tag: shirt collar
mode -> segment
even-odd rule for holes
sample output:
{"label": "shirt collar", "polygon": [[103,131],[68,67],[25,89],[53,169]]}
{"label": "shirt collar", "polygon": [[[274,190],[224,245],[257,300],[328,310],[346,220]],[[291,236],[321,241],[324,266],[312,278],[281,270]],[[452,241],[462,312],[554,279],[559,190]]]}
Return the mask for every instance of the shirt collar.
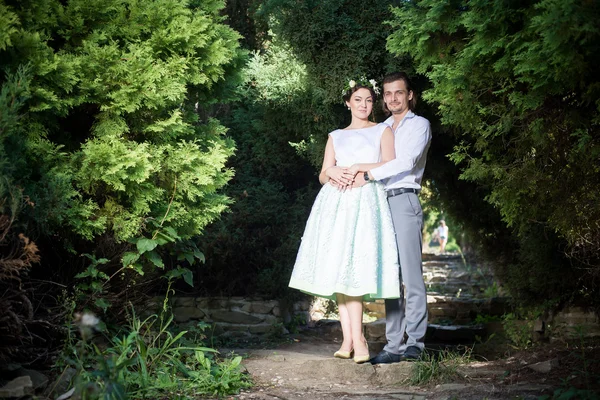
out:
{"label": "shirt collar", "polygon": [[[416,115],[410,109],[398,126],[398,127],[402,126],[405,120],[408,119],[412,118]],[[389,125],[387,126],[392,127],[394,123],[394,119],[393,115],[392,115],[384,121],[384,124]]]}

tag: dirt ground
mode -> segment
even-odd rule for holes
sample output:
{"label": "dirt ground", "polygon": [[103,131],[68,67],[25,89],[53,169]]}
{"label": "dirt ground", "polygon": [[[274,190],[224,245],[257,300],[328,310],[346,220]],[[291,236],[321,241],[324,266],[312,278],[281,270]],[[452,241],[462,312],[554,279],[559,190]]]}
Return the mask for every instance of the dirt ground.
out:
{"label": "dirt ground", "polygon": [[[448,400],[452,399],[481,400],[559,398],[558,393],[562,393],[565,399],[600,399],[600,340],[577,344],[562,342],[542,343],[528,350],[516,351],[504,346],[501,357],[491,360],[472,354],[468,363],[459,367],[456,374],[448,381],[432,381],[421,386],[411,386],[408,382],[416,363],[405,362],[387,365],[373,366],[369,363],[358,365],[351,360],[334,359],[331,354],[339,348],[340,335],[313,330],[294,335],[285,343],[257,348],[222,349],[222,354],[233,351],[245,356],[243,364],[253,379],[256,386],[228,399],[286,400],[307,399],[323,400],[336,399],[362,400],[413,399]],[[373,348],[372,356],[379,350]]]}

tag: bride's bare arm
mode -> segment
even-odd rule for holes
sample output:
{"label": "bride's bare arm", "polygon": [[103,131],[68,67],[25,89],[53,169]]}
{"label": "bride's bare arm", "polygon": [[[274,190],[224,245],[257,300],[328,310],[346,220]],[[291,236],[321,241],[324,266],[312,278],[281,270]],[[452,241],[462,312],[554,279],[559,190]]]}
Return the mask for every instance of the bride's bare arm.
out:
{"label": "bride's bare arm", "polygon": [[338,186],[337,187],[351,185],[355,174],[350,173],[348,169],[336,166],[335,153],[331,137],[329,137],[327,142],[321,171],[319,175],[319,180],[322,185],[330,181]]}

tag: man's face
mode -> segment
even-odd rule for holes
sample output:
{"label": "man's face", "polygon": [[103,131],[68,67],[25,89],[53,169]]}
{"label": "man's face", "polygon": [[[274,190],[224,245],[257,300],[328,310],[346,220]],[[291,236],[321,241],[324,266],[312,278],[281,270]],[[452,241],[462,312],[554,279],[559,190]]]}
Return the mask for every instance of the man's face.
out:
{"label": "man's face", "polygon": [[393,114],[401,114],[407,112],[409,108],[409,102],[413,96],[413,92],[407,90],[405,82],[402,80],[397,80],[383,85],[383,92],[384,101],[389,111]]}

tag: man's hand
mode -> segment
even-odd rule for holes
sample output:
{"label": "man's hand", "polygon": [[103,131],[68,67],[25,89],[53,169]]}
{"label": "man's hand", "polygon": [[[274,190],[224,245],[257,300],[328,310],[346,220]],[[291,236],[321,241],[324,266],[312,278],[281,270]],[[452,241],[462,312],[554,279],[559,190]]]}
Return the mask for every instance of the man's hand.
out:
{"label": "man's hand", "polygon": [[364,186],[367,182],[368,183],[364,178],[364,174],[360,173],[356,175],[354,181],[352,185],[353,188],[356,188]]}

